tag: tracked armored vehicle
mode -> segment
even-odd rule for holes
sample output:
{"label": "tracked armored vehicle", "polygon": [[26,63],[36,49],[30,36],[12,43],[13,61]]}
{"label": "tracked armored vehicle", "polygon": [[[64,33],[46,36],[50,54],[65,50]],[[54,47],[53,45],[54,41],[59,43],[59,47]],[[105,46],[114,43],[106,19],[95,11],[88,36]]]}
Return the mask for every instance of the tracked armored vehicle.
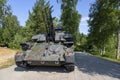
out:
{"label": "tracked armored vehicle", "polygon": [[[32,38],[32,42],[28,42],[22,43],[20,44],[22,48],[22,51],[16,54],[15,56],[15,60],[16,64],[18,67],[22,67],[26,68],[32,66],[65,66],[65,68],[69,71],[73,71],[74,69],[74,53],[73,36],[69,33],[65,32],[63,28],[62,27],[58,27],[54,28],[52,22],[52,18],[50,14],[50,17],[45,18],[44,16],[44,20],[46,20],[47,26],[46,24],[47,29],[46,27],[46,33],[41,33],[33,36]],[[51,11],[48,12],[51,13]]]}

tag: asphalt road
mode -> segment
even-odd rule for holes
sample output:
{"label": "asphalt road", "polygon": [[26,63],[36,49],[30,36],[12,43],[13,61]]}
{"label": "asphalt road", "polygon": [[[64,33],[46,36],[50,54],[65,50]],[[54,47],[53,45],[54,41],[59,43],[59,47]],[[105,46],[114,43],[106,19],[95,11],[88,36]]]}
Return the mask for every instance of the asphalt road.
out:
{"label": "asphalt road", "polygon": [[17,67],[14,65],[8,68],[7,68],[0,70],[0,80],[120,80],[120,64],[115,63],[98,58],[95,57],[84,53],[75,53],[75,61],[76,59],[75,67],[75,71],[71,72],[67,72],[64,68],[60,67],[35,67],[27,70],[19,67]]}

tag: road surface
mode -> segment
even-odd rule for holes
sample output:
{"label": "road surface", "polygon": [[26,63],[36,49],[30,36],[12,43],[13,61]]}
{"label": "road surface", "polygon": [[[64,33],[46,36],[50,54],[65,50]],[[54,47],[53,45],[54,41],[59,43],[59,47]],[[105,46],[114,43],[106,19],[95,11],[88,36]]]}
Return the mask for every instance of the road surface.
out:
{"label": "road surface", "polygon": [[17,67],[14,65],[8,68],[7,68],[0,70],[0,80],[120,80],[120,64],[115,63],[98,58],[95,57],[84,53],[77,53],[76,51],[75,56],[75,61],[76,59],[75,67],[75,71],[71,72],[67,72],[64,68],[60,67],[35,67],[31,69],[27,70],[19,67]]}

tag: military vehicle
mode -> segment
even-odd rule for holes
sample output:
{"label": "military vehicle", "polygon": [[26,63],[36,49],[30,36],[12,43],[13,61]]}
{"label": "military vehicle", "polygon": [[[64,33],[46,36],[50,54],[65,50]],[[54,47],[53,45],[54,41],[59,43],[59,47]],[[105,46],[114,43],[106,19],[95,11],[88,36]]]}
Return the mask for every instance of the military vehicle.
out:
{"label": "military vehicle", "polygon": [[[63,28],[59,26],[60,27],[53,27],[51,12],[51,10],[49,10],[49,15],[51,16],[44,17],[45,22],[47,23],[46,26],[46,32],[44,33],[40,33],[36,35],[35,34],[32,38],[32,42],[28,42],[22,43],[20,44],[22,48],[22,51],[21,52],[17,52],[15,56],[15,60],[16,64],[18,67],[22,67],[26,68],[32,66],[37,66],[35,65],[40,66],[63,66],[69,71],[73,71],[74,69],[74,47],[73,38],[72,34],[71,34],[67,32],[65,32]],[[46,11],[46,9],[44,13],[48,13]]]}

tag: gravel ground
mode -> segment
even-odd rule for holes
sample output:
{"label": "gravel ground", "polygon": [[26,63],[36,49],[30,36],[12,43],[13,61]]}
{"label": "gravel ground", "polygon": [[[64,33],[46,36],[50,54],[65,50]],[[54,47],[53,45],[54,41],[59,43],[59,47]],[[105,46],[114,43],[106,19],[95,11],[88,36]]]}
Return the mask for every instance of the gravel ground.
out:
{"label": "gravel ground", "polygon": [[98,58],[88,54],[78,52],[76,53],[75,54],[75,61],[76,59],[75,66],[75,70],[72,72],[67,72],[64,68],[60,67],[35,67],[27,70],[23,68],[17,67],[16,66],[16,65],[11,66],[11,67],[0,70],[0,80],[120,80],[120,64],[118,64],[105,60]]}

